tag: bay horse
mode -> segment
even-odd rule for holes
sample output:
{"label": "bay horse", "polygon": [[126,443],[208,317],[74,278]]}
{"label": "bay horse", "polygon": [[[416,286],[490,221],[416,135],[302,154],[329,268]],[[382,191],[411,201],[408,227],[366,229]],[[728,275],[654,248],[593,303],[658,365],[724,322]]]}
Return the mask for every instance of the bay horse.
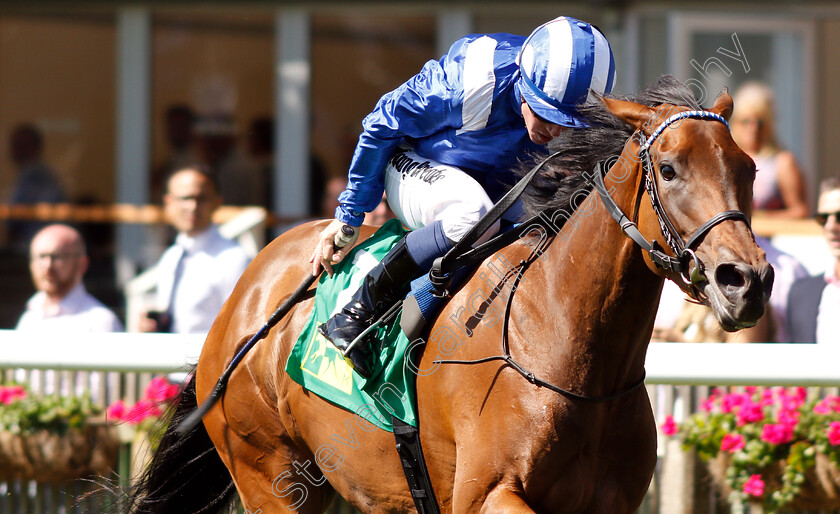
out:
{"label": "bay horse", "polygon": [[[545,210],[566,223],[537,246],[531,234],[501,249],[470,275],[426,330],[428,343],[415,364],[420,436],[437,502],[442,512],[630,513],[640,507],[657,461],[655,423],[643,381],[645,357],[664,279],[675,279],[687,293],[709,305],[724,328],[731,331],[757,324],[769,296],[774,275],[748,224],[756,165],[732,140],[726,122],[732,111],[732,97],[724,90],[709,111],[700,111],[689,90],[673,79],[664,78],[631,100],[607,97],[585,111],[590,127],[566,132],[566,152],[548,163],[525,200],[533,211]],[[323,513],[337,493],[363,512],[402,512],[415,510],[391,434],[305,390],[286,376],[284,364],[311,310],[312,291],[239,363],[222,398],[203,419],[203,424],[179,440],[169,428],[134,498],[134,512],[216,512],[238,492],[247,513]],[[198,362],[195,378],[183,392],[173,425],[208,395],[235,352],[311,271],[307,258],[326,220],[295,227],[269,244],[248,267],[211,329]],[[645,241],[681,238],[693,272],[666,269],[629,237],[636,227]],[[486,266],[493,261],[518,264],[488,292]],[[587,173],[604,160],[611,165],[603,181],[606,198],[593,190]],[[638,223],[620,226],[611,217],[610,197],[619,211]],[[503,343],[523,374],[509,361],[487,359],[500,353]],[[659,252],[674,263],[673,249]],[[648,151],[649,161],[640,157],[640,149]],[[373,231],[365,226],[361,239]]]}

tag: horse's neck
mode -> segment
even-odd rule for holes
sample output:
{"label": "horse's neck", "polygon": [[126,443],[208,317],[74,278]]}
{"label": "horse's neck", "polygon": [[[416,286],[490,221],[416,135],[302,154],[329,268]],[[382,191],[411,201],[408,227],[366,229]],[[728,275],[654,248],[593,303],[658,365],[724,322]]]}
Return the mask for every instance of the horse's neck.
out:
{"label": "horse's neck", "polygon": [[[625,236],[607,211],[598,193],[593,190],[571,218],[546,253],[541,280],[545,281],[562,304],[559,309],[551,309],[544,315],[556,317],[554,326],[564,327],[563,352],[578,356],[585,369],[577,369],[575,373],[578,377],[586,376],[587,389],[603,389],[590,394],[608,394],[638,379],[643,371],[645,354],[662,286],[662,279],[650,272],[644,261],[641,249]],[[614,186],[613,198],[629,217],[633,211],[638,173],[621,184],[607,183],[607,188]]]}

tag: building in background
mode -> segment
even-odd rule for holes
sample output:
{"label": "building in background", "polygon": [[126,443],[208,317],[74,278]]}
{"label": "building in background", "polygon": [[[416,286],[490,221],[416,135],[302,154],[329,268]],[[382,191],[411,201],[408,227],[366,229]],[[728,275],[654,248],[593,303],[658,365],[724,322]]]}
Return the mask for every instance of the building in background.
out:
{"label": "building in background", "polygon": [[[592,1],[462,2],[449,9],[439,2],[395,1],[337,3],[279,1],[275,2],[104,2],[13,0],[0,5],[0,141],[8,141],[10,129],[23,120],[34,123],[44,134],[44,157],[57,171],[71,200],[86,203],[154,203],[153,186],[155,169],[174,156],[166,116],[172,106],[189,106],[197,123],[225,119],[225,134],[247,159],[249,130],[255,120],[273,120],[273,157],[266,200],[280,218],[307,218],[313,211],[309,199],[321,196],[309,190],[345,173],[363,118],[379,97],[412,75],[426,60],[439,57],[454,39],[471,32],[508,32],[526,34],[536,25],[563,13],[598,24],[613,44],[617,63],[616,92],[633,92],[667,72],[690,84],[708,105],[724,85],[733,91],[745,80],[759,80],[770,84],[777,93],[777,126],[781,143],[796,154],[805,174],[812,206],[816,184],[840,158],[836,117],[840,109],[840,78],[833,65],[840,60],[840,8],[821,2],[744,1],[714,2]],[[113,239],[101,242],[114,257],[115,282],[119,285],[152,262],[159,249],[144,249],[145,234],[142,225],[118,226]],[[0,145],[0,193],[8,192],[14,177],[8,147]],[[322,180],[308,181],[312,162],[320,162]]]}

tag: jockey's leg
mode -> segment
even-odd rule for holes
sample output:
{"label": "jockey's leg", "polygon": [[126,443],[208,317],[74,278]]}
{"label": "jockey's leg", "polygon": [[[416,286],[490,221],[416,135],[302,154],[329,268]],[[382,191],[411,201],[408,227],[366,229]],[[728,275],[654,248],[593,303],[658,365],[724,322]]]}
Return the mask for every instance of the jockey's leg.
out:
{"label": "jockey's leg", "polygon": [[350,361],[357,372],[364,377],[370,377],[373,369],[373,353],[368,338],[359,342],[347,353],[347,348],[357,337],[392,305],[406,295],[410,282],[419,274],[417,265],[407,250],[406,240],[402,238],[380,263],[373,268],[363,280],[361,285],[348,303],[326,323],[319,326],[319,331],[339,349]]}
{"label": "jockey's leg", "polygon": [[[388,165],[386,172],[386,193],[393,210],[405,225],[414,230],[394,247],[386,256],[365,278],[350,302],[325,324],[319,327],[319,331],[344,353],[353,340],[392,305],[408,293],[410,282],[430,269],[434,259],[441,256],[474,225],[493,203],[478,183],[460,169],[423,159],[408,150],[397,154]],[[370,342],[372,336],[358,342],[346,355],[360,375],[369,377],[373,369],[374,357]],[[481,240],[491,237],[498,229],[496,223]]]}

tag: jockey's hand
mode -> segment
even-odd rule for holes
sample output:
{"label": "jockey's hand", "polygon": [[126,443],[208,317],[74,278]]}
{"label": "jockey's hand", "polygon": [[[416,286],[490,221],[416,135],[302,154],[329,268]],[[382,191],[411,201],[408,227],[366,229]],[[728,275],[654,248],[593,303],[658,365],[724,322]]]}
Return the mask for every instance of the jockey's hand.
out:
{"label": "jockey's hand", "polygon": [[327,272],[330,278],[333,274],[332,264],[340,262],[354,246],[357,240],[359,232],[359,227],[354,227],[354,232],[347,243],[342,248],[339,241],[339,237],[346,238],[346,234],[342,234],[342,228],[346,224],[336,219],[335,219],[319,234],[316,247],[309,261],[313,265],[312,272],[314,277],[320,274],[322,265]]}

